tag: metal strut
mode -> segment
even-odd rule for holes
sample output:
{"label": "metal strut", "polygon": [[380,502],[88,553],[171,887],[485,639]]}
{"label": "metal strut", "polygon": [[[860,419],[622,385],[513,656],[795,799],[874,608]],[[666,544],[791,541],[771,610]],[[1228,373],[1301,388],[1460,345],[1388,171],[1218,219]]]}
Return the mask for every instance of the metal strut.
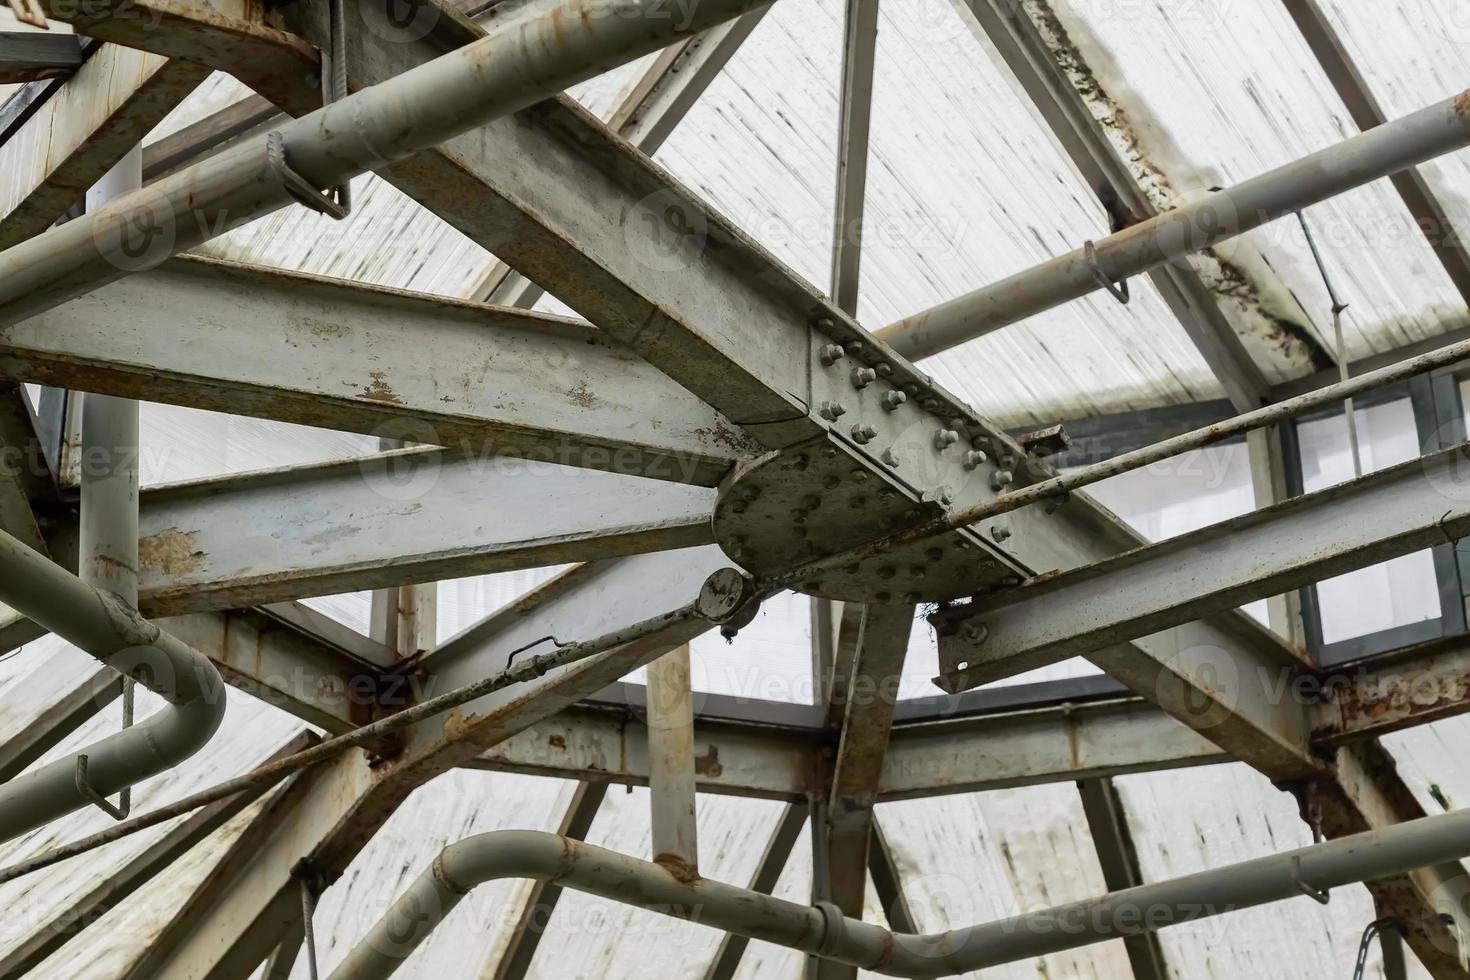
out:
{"label": "metal strut", "polygon": [[1127,277],[1114,282],[1101,267],[1097,258],[1095,244],[1091,239],[1084,243],[1085,259],[1096,281],[1123,305],[1128,305],[1131,298]]}
{"label": "metal strut", "polygon": [[318,898],[323,888],[324,876],[318,868],[308,859],[301,859],[291,872],[300,882],[304,939],[303,948],[307,964],[309,980],[319,980],[313,921]]}

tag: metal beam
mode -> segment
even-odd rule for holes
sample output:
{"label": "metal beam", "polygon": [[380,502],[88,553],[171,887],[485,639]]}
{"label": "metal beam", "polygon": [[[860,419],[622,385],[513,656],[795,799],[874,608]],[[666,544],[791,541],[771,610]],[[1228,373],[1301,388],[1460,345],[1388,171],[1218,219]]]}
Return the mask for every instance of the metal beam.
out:
{"label": "metal beam", "polygon": [[33,108],[28,119],[0,145],[0,171],[8,176],[0,195],[0,250],[45,231],[75,203],[209,74],[208,69],[113,44],[104,44],[44,102]]}
{"label": "metal beam", "polygon": [[[607,119],[609,129],[651,158],[706,90],[765,15],[769,7],[763,7],[664,49]],[[527,309],[535,305],[545,291],[497,259],[469,295],[474,299]]]}
{"label": "metal beam", "polygon": [[[329,880],[341,872],[403,800],[419,785],[547,718],[687,640],[701,627],[681,623],[580,663],[551,672],[538,680],[504,689],[404,731],[401,749],[371,765],[365,753],[351,752],[303,774],[300,803],[288,821],[272,820],[272,832],[255,846],[252,859],[226,891],[185,924],[185,934],[155,946],[148,972],[134,972],[133,977],[245,976],[259,964],[285,935],[300,894],[291,872],[304,857]],[[472,628],[444,645],[424,662],[438,667],[423,681],[444,692],[499,670],[520,646],[553,635],[565,643],[666,612],[724,561],[715,548],[704,548],[611,561],[555,591],[555,598],[527,606],[532,610],[520,618],[490,617],[485,628]]]}
{"label": "metal beam", "polygon": [[33,31],[19,32],[0,32],[0,84],[20,84],[43,79],[69,76],[81,66],[83,59],[80,41],[75,35],[37,32]]}
{"label": "metal beam", "polygon": [[1312,739],[1320,746],[1336,746],[1352,740],[1375,737],[1470,712],[1470,645],[1463,636],[1456,636],[1324,671],[1316,681],[1321,693],[1321,702],[1316,708]]}
{"label": "metal beam", "polygon": [[[1470,507],[1454,476],[1461,454],[1456,447],[1153,545],[1085,569],[1048,578],[945,618],[940,644],[943,682],[952,689],[963,689],[1165,629],[1183,621],[1227,609],[1470,533]],[[1284,669],[1273,682],[1287,683],[1293,675]]]}
{"label": "metal beam", "polygon": [[122,693],[123,679],[121,674],[111,668],[103,666],[90,669],[78,683],[55,700],[23,728],[0,741],[0,783],[8,781],[21,773],[84,723],[96,715]]}
{"label": "metal beam", "polygon": [[233,145],[234,141],[282,117],[282,112],[275,104],[261,95],[248,96],[229,106],[143,147],[143,180],[147,183],[172,173],[182,167]]}
{"label": "metal beam", "polygon": [[840,98],[831,282],[833,302],[850,314],[856,315],[859,285],[874,67],[878,26],[879,0],[846,0]]}
{"label": "metal beam", "polygon": [[[1389,120],[1367,82],[1349,54],[1342,38],[1318,0],[1281,0],[1357,127],[1364,132],[1385,124]],[[1470,303],[1470,259],[1450,218],[1419,169],[1415,168],[1393,175],[1390,179],[1408,211],[1451,280],[1466,301]]]}
{"label": "metal beam", "polygon": [[199,259],[177,259],[145,274],[129,277],[31,319],[0,328],[0,375],[18,380],[68,384],[104,393],[399,438],[474,454],[489,452],[713,486],[752,447],[735,426],[608,337],[575,321],[418,294]]}
{"label": "metal beam", "polygon": [[698,864],[693,702],[688,643],[666,653],[647,666],[647,729],[650,752],[650,822],[653,859],[686,874],[697,874]]}
{"label": "metal beam", "polygon": [[[492,955],[480,971],[480,980],[524,980],[563,890],[555,884],[539,881],[533,882],[505,950]],[[577,785],[557,831],[558,835],[572,840],[585,841],[606,793],[607,784],[582,782]]]}
{"label": "metal beam", "polygon": [[193,70],[201,81],[211,69],[228,72],[249,86],[300,115],[321,105],[319,76],[320,56],[310,44],[264,23],[265,7],[250,0],[94,0],[84,4],[63,0],[39,0],[46,16],[71,24],[77,32],[133,49],[149,52],[154,62],[172,59],[170,71]]}
{"label": "metal beam", "polygon": [[873,882],[876,895],[886,917],[890,930],[899,933],[917,934],[922,931],[917,923],[904,893],[896,856],[879,819],[874,813],[868,860],[868,872]]}
{"label": "metal beam", "polygon": [[143,494],[140,551],[144,608],[152,615],[248,606],[306,596],[369,589],[692,546],[709,542],[713,491],[674,483],[644,482],[614,474],[498,457],[458,456],[421,449],[154,489]]}
{"label": "metal beam", "polygon": [[[780,816],[749,885],[751,891],[763,894],[772,894],[795,846],[808,815],[808,807],[803,803],[793,803],[787,805]],[[711,963],[704,974],[704,980],[733,980],[749,941],[746,937],[726,932]]]}
{"label": "metal beam", "polygon": [[[828,865],[828,899],[849,916],[861,918],[866,890],[873,808],[878,796],[902,671],[915,614],[913,606],[872,604],[864,608],[849,680],[843,693],[843,722],[834,765],[832,781],[822,824],[813,824],[813,834],[825,834]],[[856,967],[824,960],[816,964],[815,975],[823,980],[854,980]]]}
{"label": "metal beam", "polygon": [[20,385],[0,383],[0,528],[33,549],[45,554],[48,549],[37,513],[54,503],[56,495],[49,478],[49,470],[35,429],[34,418],[26,394]]}
{"label": "metal beam", "polygon": [[[266,791],[262,787],[207,806],[178,824],[118,869],[111,872],[77,900],[33,931],[0,959],[0,977],[18,977],[25,974],[154,878],[191,849],[256,801]],[[273,761],[306,749],[320,740],[314,735],[302,732],[265,761]]]}
{"label": "metal beam", "polygon": [[[1102,202],[1125,210],[1140,221],[1159,213],[1082,95],[1056,61],[1054,55],[1023,5],[1003,0],[955,0],[962,17],[994,45],[1068,157]],[[1240,338],[1221,309],[1215,294],[1187,264],[1164,265],[1150,273],[1151,280],[1239,412],[1260,407],[1269,389],[1264,375],[1248,355]]]}
{"label": "metal beam", "polygon": [[[1107,892],[1114,892],[1145,884],[1139,865],[1123,806],[1110,778],[1080,781],[1078,787],[1088,828],[1097,854]],[[1145,932],[1123,938],[1134,980],[1167,980],[1170,976],[1156,932]]]}

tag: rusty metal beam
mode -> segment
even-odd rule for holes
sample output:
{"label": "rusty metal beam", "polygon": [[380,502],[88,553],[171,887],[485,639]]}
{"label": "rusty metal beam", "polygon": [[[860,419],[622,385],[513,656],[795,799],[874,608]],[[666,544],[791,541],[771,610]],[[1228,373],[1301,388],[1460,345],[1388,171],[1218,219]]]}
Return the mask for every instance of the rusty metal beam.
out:
{"label": "rusty metal beam", "polygon": [[[601,559],[698,545],[711,541],[708,516],[714,496],[711,490],[660,481],[644,483],[621,475],[499,457],[451,456],[437,450],[405,450],[395,453],[157,488],[142,494],[140,526],[141,606],[150,615],[242,607],[300,597],[388,587],[493,572]],[[242,525],[259,533],[240,534]]]}
{"label": "rusty metal beam", "polygon": [[[269,819],[249,861],[224,888],[210,895],[168,940],[157,945],[127,979],[247,975],[287,935],[300,894],[292,871],[304,857],[329,880],[341,872],[395,810],[418,786],[588,696],[688,639],[702,626],[681,623],[527,683],[504,689],[405,731],[400,750],[371,766],[364,752],[350,752],[301,775],[290,819]],[[610,561],[519,618],[490,617],[485,629],[472,628],[436,651],[426,662],[438,665],[435,681],[447,690],[499,671],[517,648],[551,633],[564,641],[582,639],[668,610],[724,561],[714,548]]]}
{"label": "rusty metal beam", "polygon": [[479,456],[492,453],[712,486],[755,447],[740,429],[607,336],[575,321],[312,276],[199,259],[175,259],[154,270],[122,280],[36,317],[0,328],[0,376],[414,441]]}
{"label": "rusty metal beam", "polygon": [[[1359,130],[1366,131],[1385,124],[1389,120],[1366,80],[1349,54],[1343,39],[1318,0],[1281,0],[1284,6]],[[1416,168],[1393,175],[1389,179],[1435,255],[1462,297],[1470,303],[1470,258],[1452,221],[1420,170]]]}
{"label": "rusty metal beam", "polygon": [[31,112],[29,118],[0,145],[0,171],[8,176],[0,195],[0,248],[7,248],[46,230],[75,203],[208,75],[208,69],[113,44],[104,44],[67,80]]}
{"label": "rusty metal beam", "polygon": [[1324,671],[1315,682],[1321,690],[1321,703],[1317,706],[1313,729],[1313,741],[1320,746],[1335,746],[1351,741],[1372,738],[1470,712],[1470,646],[1464,637],[1451,637]]}
{"label": "rusty metal beam", "polygon": [[156,63],[172,58],[178,66],[169,71],[192,70],[201,81],[211,69],[225,71],[298,115],[320,106],[319,54],[309,43],[264,23],[266,6],[249,0],[92,0],[81,4],[66,0],[39,0],[45,16],[71,24],[78,33],[151,54]]}
{"label": "rusty metal beam", "polygon": [[[504,952],[493,954],[480,971],[480,980],[524,980],[563,890],[555,884],[539,881],[533,883]],[[578,841],[586,839],[606,793],[607,784],[582,782],[577,785],[557,831],[559,836]]]}

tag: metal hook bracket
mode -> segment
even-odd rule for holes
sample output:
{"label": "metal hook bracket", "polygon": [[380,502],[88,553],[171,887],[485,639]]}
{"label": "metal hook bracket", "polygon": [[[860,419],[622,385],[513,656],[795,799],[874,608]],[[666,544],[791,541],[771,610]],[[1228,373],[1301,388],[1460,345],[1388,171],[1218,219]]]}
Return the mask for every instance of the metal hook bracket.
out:
{"label": "metal hook bracket", "polygon": [[94,788],[88,780],[88,757],[84,754],[79,754],[76,758],[75,778],[77,790],[91,802],[116,820],[123,820],[128,816],[130,809],[130,794],[123,794],[121,806],[114,805]]}
{"label": "metal hook bracket", "polygon": [[342,220],[350,214],[350,200],[346,200],[340,187],[324,193],[291,167],[285,155],[284,140],[279,131],[268,134],[267,140],[267,159],[286,190],[297,202],[314,211],[327,215],[335,220]]}
{"label": "metal hook bracket", "polygon": [[1091,239],[1084,243],[1084,249],[1086,260],[1096,281],[1123,305],[1128,305],[1131,299],[1129,286],[1126,278],[1114,282],[1101,268],[1097,260],[1095,245]]}
{"label": "metal hook bracket", "polygon": [[1320,889],[1303,880],[1300,874],[1300,857],[1292,859],[1292,879],[1297,888],[1304,894],[1312,898],[1320,904],[1327,905],[1330,901],[1330,894],[1325,890]]}

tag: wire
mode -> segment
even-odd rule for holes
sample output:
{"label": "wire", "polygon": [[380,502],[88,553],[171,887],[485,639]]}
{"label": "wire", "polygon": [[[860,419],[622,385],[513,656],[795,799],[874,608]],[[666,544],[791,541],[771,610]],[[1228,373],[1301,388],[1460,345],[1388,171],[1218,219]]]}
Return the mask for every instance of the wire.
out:
{"label": "wire", "polygon": [[[1340,380],[1346,382],[1350,377],[1342,326],[1342,313],[1348,308],[1348,304],[1342,303],[1338,296],[1303,211],[1298,211],[1297,216],[1332,305],[1331,311],[1333,318],[1335,354],[1338,364]],[[1355,478],[1362,478],[1363,472],[1356,423],[1354,401],[1349,397],[1344,400],[1347,429]]]}
{"label": "wire", "polygon": [[1382,930],[1391,928],[1397,930],[1399,925],[1391,918],[1381,918],[1369,924],[1363,932],[1359,947],[1357,959],[1353,976],[1353,980],[1363,980],[1370,947],[1373,940]]}

